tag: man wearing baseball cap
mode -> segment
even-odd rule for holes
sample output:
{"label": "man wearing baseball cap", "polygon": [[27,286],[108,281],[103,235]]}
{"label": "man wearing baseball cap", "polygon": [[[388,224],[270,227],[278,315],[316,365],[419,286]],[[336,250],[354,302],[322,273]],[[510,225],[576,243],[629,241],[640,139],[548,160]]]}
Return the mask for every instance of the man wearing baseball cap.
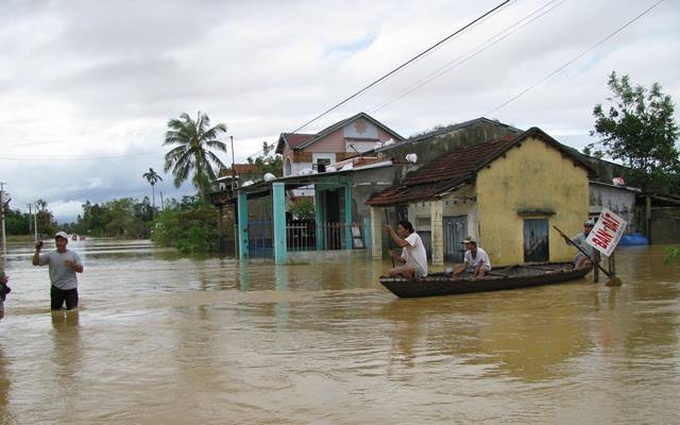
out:
{"label": "man wearing baseball cap", "polygon": [[453,271],[454,276],[458,276],[466,272],[471,278],[484,277],[491,269],[491,264],[488,254],[481,248],[477,246],[477,242],[470,235],[462,242],[466,249],[464,256],[464,263],[456,266]]}
{"label": "man wearing baseball cap", "polygon": [[[583,231],[571,238],[572,244],[581,248],[581,249],[576,255],[573,261],[575,268],[594,263],[594,248],[585,242],[594,225],[594,221],[587,219],[583,225]],[[584,251],[587,255],[585,256]]]}
{"label": "man wearing baseball cap", "polygon": [[66,309],[70,310],[78,306],[77,273],[83,273],[83,264],[77,253],[67,249],[68,239],[68,234],[63,231],[59,231],[55,235],[56,250],[43,254],[40,253],[43,244],[42,240],[36,243],[36,250],[33,257],[32,264],[35,266],[49,265],[49,275],[51,283],[51,310],[60,310],[66,303]]}

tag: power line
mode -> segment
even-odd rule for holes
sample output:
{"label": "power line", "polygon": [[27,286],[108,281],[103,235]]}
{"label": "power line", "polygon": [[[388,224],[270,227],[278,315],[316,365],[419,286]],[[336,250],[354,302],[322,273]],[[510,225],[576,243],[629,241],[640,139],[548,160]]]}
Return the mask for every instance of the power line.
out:
{"label": "power line", "polygon": [[[146,151],[148,152],[131,153],[116,155],[106,155],[86,157],[48,156],[43,157],[37,156],[31,156],[31,161],[85,161],[111,159],[123,159],[143,156],[152,155],[157,155],[158,151]],[[22,161],[26,160],[26,156],[0,155],[0,160]]]}
{"label": "power line", "polygon": [[326,115],[378,84],[392,76],[443,44],[452,38],[458,35],[482,20],[510,2],[512,0],[505,0],[505,1],[496,6],[485,13],[441,40],[422,52],[410,59],[406,62],[374,81],[355,93],[315,117],[296,129],[291,132],[295,133]]}
{"label": "power line", "polygon": [[647,14],[665,0],[660,0],[655,3],[617,29],[613,32],[601,40],[559,67],[555,70],[540,80],[504,102],[502,104],[487,112],[484,116],[488,116],[494,112],[506,106],[510,103],[516,100],[534,88],[558,73],[581,58],[588,53],[601,45]]}
{"label": "power line", "polygon": [[557,8],[567,0],[551,0],[528,15],[487,39],[476,48],[471,50],[466,54],[460,56],[434,71],[426,77],[401,93],[393,97],[378,104],[369,110],[375,112],[403,98],[439,77],[463,64],[512,35],[526,26]]}

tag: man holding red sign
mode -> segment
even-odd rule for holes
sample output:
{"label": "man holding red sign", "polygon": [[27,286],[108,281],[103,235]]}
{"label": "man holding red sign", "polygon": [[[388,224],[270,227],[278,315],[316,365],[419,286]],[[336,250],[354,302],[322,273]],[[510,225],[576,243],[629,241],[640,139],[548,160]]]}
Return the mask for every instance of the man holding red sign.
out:
{"label": "man holding red sign", "polygon": [[[587,220],[583,226],[583,232],[580,233],[571,238],[571,244],[581,248],[574,259],[574,266],[577,267],[593,264],[595,260],[595,253],[593,247],[585,242],[594,226],[594,222],[591,220]],[[569,244],[569,241],[564,241]]]}

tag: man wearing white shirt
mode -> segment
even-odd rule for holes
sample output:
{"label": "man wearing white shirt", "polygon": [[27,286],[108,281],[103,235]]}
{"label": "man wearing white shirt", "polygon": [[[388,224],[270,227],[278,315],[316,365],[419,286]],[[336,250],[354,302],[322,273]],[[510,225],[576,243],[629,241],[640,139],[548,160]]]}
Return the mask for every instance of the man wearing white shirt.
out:
{"label": "man wearing white shirt", "polygon": [[401,265],[396,266],[388,271],[388,276],[393,277],[401,276],[409,279],[426,277],[428,270],[426,251],[421,238],[414,230],[412,224],[408,221],[399,221],[396,232],[388,223],[386,229],[392,239],[402,250],[401,255],[394,252],[390,251],[390,256]]}
{"label": "man wearing white shirt", "polygon": [[472,237],[468,237],[463,242],[465,245],[466,251],[464,257],[464,263],[455,267],[453,274],[457,276],[466,271],[471,277],[484,277],[491,269],[491,264],[488,254],[481,248],[477,247],[477,243]]}

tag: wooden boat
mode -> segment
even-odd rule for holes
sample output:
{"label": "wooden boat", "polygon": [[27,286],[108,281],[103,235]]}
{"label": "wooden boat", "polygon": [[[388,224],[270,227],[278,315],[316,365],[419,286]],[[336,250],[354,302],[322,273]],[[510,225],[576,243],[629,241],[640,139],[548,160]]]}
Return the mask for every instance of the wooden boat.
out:
{"label": "wooden boat", "polygon": [[572,262],[562,262],[558,263],[528,263],[495,268],[484,278],[457,277],[444,273],[433,273],[424,278],[416,280],[397,277],[380,276],[379,280],[382,285],[400,298],[406,298],[461,294],[522,288],[561,283],[581,279],[592,270],[592,265],[574,268]]}

